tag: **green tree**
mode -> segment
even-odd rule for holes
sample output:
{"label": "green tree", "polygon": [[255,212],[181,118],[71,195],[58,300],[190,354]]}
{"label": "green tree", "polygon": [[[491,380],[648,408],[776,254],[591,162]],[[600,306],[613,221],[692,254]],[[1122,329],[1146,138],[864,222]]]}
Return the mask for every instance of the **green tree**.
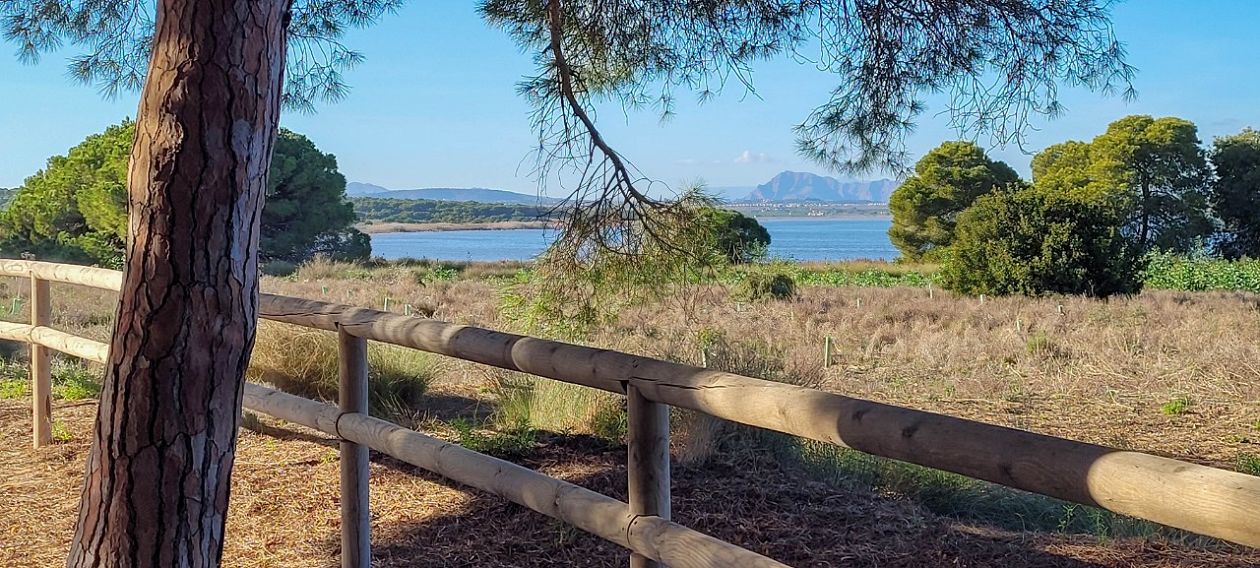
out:
{"label": "green tree", "polygon": [[281,128],[274,145],[261,224],[261,247],[259,254],[261,260],[283,260],[299,262],[321,254],[339,259],[366,258],[371,250],[363,246],[369,239],[351,226],[356,220],[354,207],[345,196],[346,179],[337,169],[337,162],[333,155],[321,152],[306,136]]}
{"label": "green tree", "polygon": [[1126,202],[1115,193],[1082,188],[1068,191],[1042,186],[1003,189],[982,197],[959,216],[955,236],[942,267],[943,286],[967,294],[1007,295],[1011,294],[1040,295],[1049,293],[1082,294],[1098,297],[1137,292],[1141,286],[1140,249],[1121,230],[1126,214]]}
{"label": "green tree", "polygon": [[708,227],[712,246],[732,264],[748,263],[765,256],[766,248],[771,244],[771,237],[768,231],[755,219],[732,210],[708,207],[701,212],[699,222]]}
{"label": "green tree", "polygon": [[991,160],[981,148],[972,142],[955,141],[944,143],[926,154],[914,167],[914,173],[895,189],[890,198],[890,209],[893,217],[888,236],[905,258],[916,261],[939,259],[942,251],[953,241],[956,217],[982,195],[1021,181],[1016,172],[1003,162]]}
{"label": "green tree", "polygon": [[130,121],[110,127],[103,133],[91,135],[65,155],[50,158],[45,169],[26,179],[0,217],[0,251],[7,254],[30,253],[39,256],[71,261],[88,261],[115,267],[121,264],[121,253],[126,234],[125,198],[123,192],[134,126]]}
{"label": "green tree", "polygon": [[1094,139],[1089,146],[1090,166],[1088,174],[1091,183],[1100,183],[1121,189],[1129,195],[1132,209],[1125,227],[1135,235],[1140,247],[1187,252],[1201,245],[1214,229],[1208,210],[1208,191],[1210,172],[1193,123],[1176,117],[1153,118],[1142,114],[1123,118],[1110,124],[1105,132]]}
{"label": "green tree", "polygon": [[[120,266],[127,232],[126,170],[135,132],[134,122],[126,121],[89,137],[66,154],[51,158],[45,169],[28,178],[0,217],[0,251],[8,254],[31,253],[38,257],[92,262],[108,266]],[[370,238],[351,227],[355,219],[354,207],[344,199],[345,182],[332,155],[320,152],[307,137],[282,129],[276,141],[261,224],[260,259],[298,261],[320,254],[339,259],[365,258],[370,255]]]}
{"label": "green tree", "polygon": [[1215,170],[1215,178],[1212,188],[1211,203],[1216,216],[1222,222],[1222,230],[1216,245],[1218,252],[1228,258],[1260,258],[1260,131],[1248,128],[1235,135],[1216,138],[1211,153],[1211,162]]}
{"label": "green tree", "polygon": [[1055,179],[1073,186],[1082,186],[1088,183],[1088,171],[1091,163],[1089,143],[1080,141],[1068,141],[1050,146],[1035,155],[1031,162],[1031,169],[1033,181],[1038,182]]}

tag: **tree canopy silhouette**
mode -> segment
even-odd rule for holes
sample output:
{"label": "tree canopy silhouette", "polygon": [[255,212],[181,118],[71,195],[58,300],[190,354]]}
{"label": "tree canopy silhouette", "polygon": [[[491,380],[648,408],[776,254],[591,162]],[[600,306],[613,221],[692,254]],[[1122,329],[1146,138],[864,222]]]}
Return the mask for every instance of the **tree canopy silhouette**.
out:
{"label": "tree canopy silhouette", "polygon": [[901,172],[909,164],[904,140],[927,107],[926,96],[939,92],[947,95],[944,112],[963,135],[990,136],[997,142],[1021,142],[1034,116],[1060,114],[1059,84],[1133,95],[1130,79],[1134,73],[1111,29],[1108,0],[741,0],[682,2],[667,0],[485,0],[480,8],[489,21],[507,31],[535,56],[539,72],[521,83],[521,90],[533,104],[533,121],[539,135],[538,174],[568,187],[574,200],[586,206],[570,209],[570,237],[616,247],[633,236],[645,209],[669,206],[650,197],[651,180],[633,166],[597,128],[593,108],[610,101],[629,109],[654,108],[665,118],[674,113],[679,90],[707,101],[731,81],[751,91],[754,63],[775,56],[788,56],[836,77],[837,88],[795,127],[798,148],[804,155],[840,171],[857,172],[880,168]]}

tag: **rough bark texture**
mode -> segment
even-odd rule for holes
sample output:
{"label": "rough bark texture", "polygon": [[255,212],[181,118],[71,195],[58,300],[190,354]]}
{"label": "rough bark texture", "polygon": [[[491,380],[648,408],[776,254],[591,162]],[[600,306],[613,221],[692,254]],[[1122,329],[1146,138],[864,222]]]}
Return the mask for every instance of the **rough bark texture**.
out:
{"label": "rough bark texture", "polygon": [[141,98],[129,174],[131,212],[127,264],[76,531],[67,563],[68,567],[216,567],[220,561],[244,374],[255,334],[258,285],[256,264],[259,224],[267,170],[278,121],[288,0],[159,0],[150,71]]}

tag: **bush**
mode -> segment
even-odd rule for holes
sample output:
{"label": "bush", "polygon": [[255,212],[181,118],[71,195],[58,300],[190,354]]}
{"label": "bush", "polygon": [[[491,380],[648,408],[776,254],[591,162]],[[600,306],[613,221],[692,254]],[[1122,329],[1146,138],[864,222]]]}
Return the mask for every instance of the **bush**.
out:
{"label": "bush", "polygon": [[771,237],[767,230],[755,219],[734,211],[709,207],[699,210],[695,221],[702,226],[711,241],[711,245],[732,264],[741,264],[753,262],[764,257],[766,249],[771,242]]}
{"label": "bush", "polygon": [[1141,287],[1141,260],[1137,253],[1138,246],[1122,233],[1124,204],[1114,195],[1082,188],[1068,191],[1036,187],[1000,191],[981,198],[959,216],[954,240],[942,268],[942,284],[947,288],[968,294],[1007,295],[1011,294],[1040,295],[1051,293],[1078,294],[1100,297],[1137,292]]}
{"label": "bush", "polygon": [[782,300],[794,298],[795,294],[796,284],[792,277],[782,273],[771,274],[760,272],[750,272],[735,285],[732,296],[739,300],[753,302],[774,299]]}
{"label": "bush", "polygon": [[274,260],[267,262],[261,262],[259,269],[262,274],[277,277],[288,277],[296,274],[299,269],[299,265],[293,262],[282,260]]}
{"label": "bush", "polygon": [[1226,260],[1199,255],[1181,255],[1169,252],[1154,252],[1146,255],[1143,278],[1149,288],[1185,291],[1206,291],[1211,290],[1244,291],[1260,293],[1260,260],[1252,259]]}

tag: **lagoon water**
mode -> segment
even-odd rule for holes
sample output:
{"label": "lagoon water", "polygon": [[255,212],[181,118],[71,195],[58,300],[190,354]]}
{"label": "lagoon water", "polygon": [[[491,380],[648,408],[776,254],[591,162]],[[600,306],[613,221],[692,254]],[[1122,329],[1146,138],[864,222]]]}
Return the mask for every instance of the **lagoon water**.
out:
{"label": "lagoon water", "polygon": [[[776,258],[805,261],[863,259],[892,259],[898,254],[886,235],[891,222],[887,219],[819,219],[774,218],[759,220],[771,234],[770,255]],[[555,231],[543,229],[514,229],[510,230],[465,230],[432,232],[382,233],[372,235],[373,255],[388,259],[419,258],[455,261],[529,260],[544,250],[555,236]]]}

